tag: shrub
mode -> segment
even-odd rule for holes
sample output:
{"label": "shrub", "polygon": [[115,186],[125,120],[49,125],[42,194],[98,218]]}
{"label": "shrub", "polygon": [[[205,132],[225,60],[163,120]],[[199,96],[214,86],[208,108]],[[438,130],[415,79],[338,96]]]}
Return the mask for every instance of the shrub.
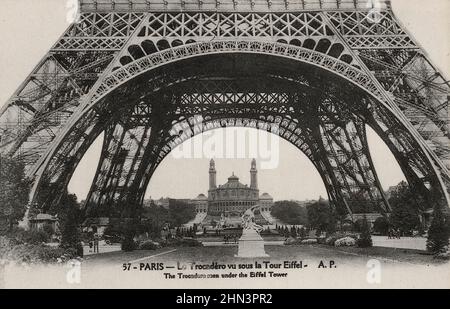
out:
{"label": "shrub", "polygon": [[337,239],[338,241],[339,237],[340,236],[334,235],[332,235],[328,237],[325,240],[325,244],[330,246],[334,246]]}
{"label": "shrub", "polygon": [[356,244],[356,242],[354,238],[350,237],[344,237],[346,238],[342,238],[335,241],[334,246],[337,247],[346,247],[355,246]]}
{"label": "shrub", "polygon": [[138,247],[136,243],[133,239],[134,238],[126,237],[122,240],[121,246],[121,250],[127,252],[133,251]]}
{"label": "shrub", "polygon": [[437,254],[446,253],[448,249],[449,243],[449,225],[448,218],[443,214],[442,209],[439,204],[434,207],[433,218],[428,233],[427,245],[427,250],[433,254]]}
{"label": "shrub", "polygon": [[62,257],[64,257],[68,260],[72,259],[79,258],[83,257],[83,248],[81,244],[76,248],[70,248],[64,249],[64,253]]}
{"label": "shrub", "polygon": [[[286,224],[297,225],[306,225],[308,222],[308,215],[307,211],[305,207],[301,207],[298,203],[291,201],[277,201],[273,206],[271,211],[271,215]],[[297,235],[291,235],[295,237]],[[292,233],[292,228],[291,231]]]}
{"label": "shrub", "polygon": [[356,220],[353,224],[353,231],[360,233],[362,232],[363,226],[363,222],[364,220],[363,219],[360,219]]}
{"label": "shrub", "polygon": [[316,239],[306,239],[304,240],[303,241],[302,239],[301,244],[317,244],[318,242],[318,240]]}
{"label": "shrub", "polygon": [[333,234],[326,238],[325,243],[325,244],[330,246],[334,246],[336,241],[343,238],[349,237],[356,241],[357,238],[358,240],[358,234],[352,233],[340,232],[336,232],[338,233]]}
{"label": "shrub", "polygon": [[373,246],[372,242],[367,240],[368,239],[362,238],[358,238],[356,241],[356,243],[357,247],[362,248],[368,248]]}
{"label": "shrub", "polygon": [[132,251],[138,248],[138,244],[134,241],[134,238],[136,234],[136,222],[134,222],[134,220],[125,219],[122,223],[120,229],[121,227],[122,236],[121,249],[124,251]]}
{"label": "shrub", "polygon": [[43,227],[43,231],[49,235],[51,237],[55,232],[53,226],[50,224],[45,224]]}
{"label": "shrub", "polygon": [[341,224],[340,229],[343,232],[349,232],[353,231],[353,222],[345,221]]}
{"label": "shrub", "polygon": [[371,236],[370,225],[368,221],[366,216],[364,216],[364,218],[362,220],[361,230],[361,234],[356,243],[357,243],[358,247],[364,248],[371,247],[373,245]]}
{"label": "shrub", "polygon": [[35,263],[39,262],[38,254],[39,256],[37,245],[24,244],[15,245],[10,247],[3,247],[0,256],[2,260],[13,261],[19,263]]}
{"label": "shrub", "polygon": [[11,242],[1,238],[0,245],[1,243],[0,252],[0,259],[8,261],[13,261],[17,263],[26,263],[31,264],[64,262],[76,258],[80,256],[76,249],[66,249],[58,247],[51,247],[41,244],[14,244]]}
{"label": "shrub", "polygon": [[260,232],[260,235],[265,236],[279,235],[278,231],[274,230],[272,230],[269,228],[266,229]]}
{"label": "shrub", "polygon": [[9,235],[10,238],[18,244],[25,244],[23,243],[32,244],[41,244],[49,241],[50,237],[50,235],[45,232],[41,230],[30,230],[16,229],[14,232]]}
{"label": "shrub", "polygon": [[178,245],[184,247],[201,247],[204,245],[201,242],[195,239],[191,238],[184,238],[179,241]]}
{"label": "shrub", "polygon": [[290,237],[291,238],[289,238],[284,241],[284,245],[296,245],[301,244],[301,239],[298,239]]}
{"label": "shrub", "polygon": [[139,244],[139,250],[155,250],[161,248],[161,246],[157,243],[150,240],[146,240],[148,241],[143,241],[143,242]]}
{"label": "shrub", "polygon": [[433,256],[437,259],[448,260],[450,259],[449,250],[448,246],[446,247],[445,247],[441,250],[442,251],[438,253]]}
{"label": "shrub", "polygon": [[39,260],[46,263],[53,262],[55,262],[63,256],[66,252],[67,251],[62,248],[52,247],[42,246],[38,246],[36,252]]}
{"label": "shrub", "polygon": [[382,235],[387,235],[388,233],[389,228],[389,224],[388,220],[384,217],[380,217],[376,219],[374,223],[374,231]]}
{"label": "shrub", "polygon": [[168,246],[190,247],[200,247],[204,245],[199,241],[193,238],[175,238],[173,239],[169,239],[162,242],[161,241],[161,246],[165,247]]}

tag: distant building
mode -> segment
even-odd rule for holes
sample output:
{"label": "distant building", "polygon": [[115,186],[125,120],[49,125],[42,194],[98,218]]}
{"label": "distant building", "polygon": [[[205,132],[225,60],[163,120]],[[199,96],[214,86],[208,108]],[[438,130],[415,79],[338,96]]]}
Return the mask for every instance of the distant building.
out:
{"label": "distant building", "polygon": [[44,230],[45,225],[46,226],[51,226],[52,230],[56,231],[58,219],[53,216],[46,214],[38,214],[35,218],[31,219],[30,220],[30,225],[31,229],[36,230]]}
{"label": "distant building", "polygon": [[191,203],[195,206],[195,209],[197,213],[207,213],[208,209],[208,199],[204,194],[200,194],[194,199],[193,199]]}
{"label": "distant building", "polygon": [[160,198],[159,200],[145,201],[143,207],[150,207],[152,201],[157,206],[169,209],[171,200],[181,201],[194,206],[197,214],[207,213],[213,215],[241,216],[248,209],[256,205],[260,205],[262,211],[270,212],[274,202],[273,198],[270,194],[266,193],[259,195],[257,176],[256,160],[254,159],[251,164],[251,168],[250,172],[251,180],[250,186],[242,184],[234,173],[228,178],[228,182],[222,185],[217,186],[215,164],[214,160],[210,160],[209,179],[209,187],[208,196],[200,193],[195,199],[182,199]]}
{"label": "distant building", "polygon": [[161,199],[157,200],[154,201],[157,206],[162,207],[166,209],[169,209],[170,198],[159,198]]}
{"label": "distant building", "polygon": [[368,222],[372,225],[373,225],[376,220],[381,217],[383,217],[384,216],[379,213],[363,213],[361,214],[357,214],[347,215],[346,220],[355,222],[359,220],[363,220],[365,216],[366,217]]}
{"label": "distant building", "polygon": [[273,207],[274,203],[273,197],[267,193],[263,193],[260,197],[259,199],[259,203],[261,208],[261,211],[268,212],[270,212],[272,207]]}
{"label": "distant building", "polygon": [[[248,209],[259,204],[264,211],[269,211],[273,205],[273,199],[267,192],[260,197],[259,194],[257,175],[256,160],[253,160],[251,164],[250,174],[251,178],[250,186],[242,184],[237,176],[234,174],[228,178],[228,182],[222,185],[217,185],[215,164],[214,160],[210,160],[209,177],[209,186],[207,202],[207,213],[211,215],[241,216]],[[203,206],[199,209],[203,209],[205,203],[202,195],[198,195],[202,200],[196,199],[197,203],[201,202]]]}
{"label": "distant building", "polygon": [[88,231],[99,234],[99,235],[103,235],[106,229],[110,224],[110,218],[106,217],[100,217],[98,218],[88,218],[84,221],[82,225],[83,231]]}
{"label": "distant building", "polygon": [[301,201],[297,200],[291,200],[296,203],[301,207],[305,207],[307,206],[315,203],[319,201],[315,200],[305,200]]}

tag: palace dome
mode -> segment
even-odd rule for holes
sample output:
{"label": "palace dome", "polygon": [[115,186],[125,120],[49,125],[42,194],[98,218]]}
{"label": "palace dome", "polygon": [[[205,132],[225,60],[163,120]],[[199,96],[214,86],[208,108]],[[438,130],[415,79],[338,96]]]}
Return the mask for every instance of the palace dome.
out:
{"label": "palace dome", "polygon": [[203,194],[199,194],[196,198],[196,200],[207,200],[208,198]]}
{"label": "palace dome", "polygon": [[273,198],[270,194],[266,193],[264,193],[260,196],[260,200],[273,200]]}
{"label": "palace dome", "polygon": [[233,172],[233,175],[228,178],[228,182],[224,184],[219,186],[220,189],[244,189],[248,188],[248,186],[243,184],[240,182],[239,181],[239,177],[235,176]]}

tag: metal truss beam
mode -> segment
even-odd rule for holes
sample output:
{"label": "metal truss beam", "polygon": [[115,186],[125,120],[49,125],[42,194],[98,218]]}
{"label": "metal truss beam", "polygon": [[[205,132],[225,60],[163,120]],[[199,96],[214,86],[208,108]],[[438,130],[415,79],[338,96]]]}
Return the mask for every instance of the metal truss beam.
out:
{"label": "metal truss beam", "polygon": [[[330,116],[323,116],[322,127],[317,126],[320,135],[313,138],[311,125],[299,121],[298,116],[305,114],[301,106],[312,108],[304,102],[299,102],[301,96],[293,94],[270,92],[270,96],[260,92],[242,93],[236,91],[237,85],[247,88],[242,81],[233,82],[214,79],[185,83],[172,89],[153,95],[140,103],[131,110],[131,116],[123,115],[126,125],[121,122],[115,125],[115,130],[107,130],[108,137],[105,142],[99,167],[88,201],[89,213],[113,211],[120,205],[139,203],[142,199],[153,172],[166,156],[176,147],[194,136],[213,129],[233,126],[246,127],[269,130],[294,144],[299,149],[304,152],[317,168],[329,192],[329,196],[335,205],[346,205],[339,210],[343,215],[367,211],[381,211],[385,213],[389,211],[388,203],[384,196],[370,157],[363,123],[356,117],[342,128],[338,127],[324,132],[326,118]],[[165,127],[163,131],[158,130],[154,139],[137,136],[136,132],[146,132],[146,128],[156,125],[160,128]],[[183,120],[174,123],[181,115]],[[317,105],[318,111],[325,108]],[[266,85],[258,83],[263,89]],[[339,138],[335,131],[341,132]]]}

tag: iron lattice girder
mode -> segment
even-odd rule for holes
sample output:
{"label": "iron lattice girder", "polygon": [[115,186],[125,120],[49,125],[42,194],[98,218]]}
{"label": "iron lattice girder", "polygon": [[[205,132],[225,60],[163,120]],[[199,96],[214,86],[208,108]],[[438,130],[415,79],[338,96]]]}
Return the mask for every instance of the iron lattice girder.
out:
{"label": "iron lattice girder", "polygon": [[380,0],[376,2],[364,0],[304,0],[292,1],[282,0],[278,1],[260,0],[238,0],[234,1],[230,0],[220,1],[213,0],[209,1],[191,0],[177,1],[179,0],[83,0],[79,0],[80,8],[81,12],[112,12],[116,11],[121,12],[131,11],[135,12],[168,11],[212,11],[226,11],[224,12],[241,11],[292,11],[296,12],[306,10],[308,11],[313,10],[364,10],[375,7],[382,9],[386,9],[390,7],[390,1],[386,0]]}
{"label": "iron lattice girder", "polygon": [[[144,187],[139,179],[133,178],[136,182],[128,182],[130,174],[135,176],[140,164],[152,166],[149,174],[142,174],[146,183],[156,167],[174,148],[192,137],[205,131],[228,126],[254,127],[261,129],[270,129],[270,124],[275,124],[280,127],[273,132],[290,141],[306,154],[318,168],[328,189],[333,188],[333,194],[329,194],[339,204],[345,205],[349,209],[354,208],[355,196],[359,197],[359,211],[376,209],[385,212],[388,208],[387,202],[383,197],[369,154],[363,126],[354,124],[355,119],[346,126],[355,128],[350,137],[346,127],[344,139],[340,144],[342,152],[344,142],[351,146],[345,151],[346,162],[339,161],[343,154],[338,155],[334,152],[323,153],[320,157],[314,156],[310,148],[320,149],[316,145],[318,141],[311,137],[306,138],[302,136],[313,130],[305,123],[300,123],[296,117],[302,114],[302,104],[305,109],[307,105],[298,101],[301,96],[290,93],[277,93],[268,88],[271,98],[247,86],[240,80],[201,79],[196,81],[189,81],[151,96],[131,110],[130,115],[123,115],[114,132],[110,131],[105,144],[102,158],[87,205],[96,205],[103,209],[108,209],[107,205],[117,205],[125,202],[127,195],[134,188],[141,193],[137,200],[143,199]],[[148,128],[154,125],[155,119],[165,119],[164,123],[170,123],[173,127],[168,133],[157,131],[162,142],[153,147],[150,140],[136,137],[135,131],[145,132],[143,124]],[[124,145],[139,145],[140,149],[151,148],[147,155],[152,159],[144,158],[145,151],[135,152],[132,148]],[[265,84],[258,81],[256,88],[265,88]],[[326,175],[338,173],[343,177],[330,177]],[[137,119],[148,119],[138,124],[133,120]],[[132,140],[124,141],[126,135],[133,136]],[[364,207],[363,197],[367,199],[369,205]],[[236,92],[247,88],[248,93]],[[320,163],[327,158],[329,164]],[[326,109],[315,106],[317,111]],[[274,104],[273,97],[279,97]],[[129,132],[125,132],[124,127],[128,127]],[[344,116],[340,122],[345,123]],[[276,88],[284,88],[278,84]],[[182,116],[182,120],[174,121]],[[329,170],[323,170],[326,165]],[[190,99],[193,95],[195,102]],[[201,116],[200,122],[196,117]]]}
{"label": "iron lattice girder", "polygon": [[[171,67],[180,69],[173,71],[167,76],[163,77],[150,75],[136,80],[132,83],[128,83],[125,87],[117,88],[116,93],[111,94],[107,99],[111,101],[111,105],[100,104],[96,110],[98,112],[106,113],[106,115],[115,109],[115,113],[124,115],[124,108],[118,110],[116,107],[123,106],[122,102],[126,101],[130,104],[138,103],[145,99],[146,95],[152,93],[150,85],[159,91],[164,91],[164,89],[168,89],[177,83],[173,81],[179,80],[182,84],[185,83],[185,87],[178,86],[173,89],[181,89],[181,94],[184,90],[191,94],[193,88],[198,92],[203,93],[210,91],[214,91],[220,93],[236,92],[233,87],[246,85],[242,81],[235,77],[234,86],[232,79],[230,82],[230,77],[237,74],[236,68],[247,71],[249,67],[242,67],[241,63],[236,63],[230,71],[225,71],[225,78],[222,84],[216,84],[221,81],[203,72],[199,71],[197,62],[191,60],[191,63],[196,66],[190,67],[185,63],[182,71],[178,64],[164,67],[164,72],[171,71]],[[285,62],[286,68],[279,63],[270,65],[263,57],[262,61],[268,66],[268,71],[264,74],[273,73],[268,76],[272,79],[272,87],[279,85],[281,90],[283,87],[300,90],[304,98],[305,89],[311,89],[307,92],[317,97],[318,89],[327,94],[324,98],[329,98],[325,102],[326,104],[320,109],[323,115],[329,119],[333,119],[339,122],[339,118],[346,119],[343,115],[358,111],[361,113],[367,110],[368,107],[364,107],[361,100],[365,101],[362,95],[359,100],[355,95],[361,91],[351,87],[344,87],[344,82],[341,86],[336,79],[333,84],[324,76],[318,75],[314,73],[315,71],[302,70],[294,66],[288,61]],[[327,167],[327,171],[322,174],[325,183],[330,190],[330,197],[336,201],[335,204],[346,205],[342,202],[345,195],[341,190],[335,189],[346,187],[339,183],[334,174],[334,170],[329,168],[329,164],[318,161],[318,170],[324,171]],[[347,93],[346,97],[341,99],[342,103],[355,102],[354,106],[344,109],[340,105],[341,117],[334,116],[336,109],[330,100],[333,96],[333,92],[335,97],[339,97]],[[169,145],[162,143],[160,153],[149,163],[154,169],[176,144]],[[235,117],[229,119],[221,120],[219,114],[214,122],[214,126],[218,128],[225,124],[232,125],[236,125]],[[201,63],[200,68],[211,68],[216,69],[220,74],[220,69],[223,65],[210,66],[205,59],[214,64],[216,58],[201,58],[207,62]],[[68,150],[70,149],[72,153],[60,153],[57,157],[69,157],[74,156],[77,152],[77,147],[69,143],[64,148]],[[313,118],[310,110],[302,111],[297,108],[295,111],[299,113],[295,116],[299,117],[303,115],[303,119]],[[288,138],[300,133],[292,134],[289,130],[285,130],[288,137],[282,136],[298,145],[305,144],[299,139],[288,139]],[[166,113],[177,110],[175,105],[165,104],[163,110]],[[279,75],[282,70],[286,74],[291,74],[288,72],[302,72],[303,76],[297,74],[297,76],[285,77]],[[251,102],[255,102],[253,96],[223,96],[223,98],[248,98]],[[193,79],[186,75],[179,75],[180,72],[191,72],[195,77],[195,73],[199,75]],[[255,92],[261,92],[261,89],[252,88],[247,85],[244,89]],[[265,87],[271,83],[262,83],[259,81],[253,85],[261,85]],[[146,191],[142,188],[143,182],[145,185],[146,177],[139,187],[139,192]],[[379,200],[371,203],[373,207],[380,205]],[[255,67],[260,68],[259,62],[251,62]],[[286,122],[282,121],[279,123],[285,123],[288,128],[292,122]],[[171,121],[166,121],[169,125],[166,129],[171,129]],[[112,117],[104,116],[99,116],[99,118],[109,119]],[[161,83],[169,84],[169,87],[162,87]],[[319,106],[312,104],[307,104],[304,106],[315,106],[317,109]],[[153,109],[141,109],[146,111],[147,113],[153,111]],[[280,72],[273,71],[273,67],[279,68]],[[182,110],[180,107],[179,112],[187,112],[187,109]],[[256,127],[257,121],[253,123],[248,123]],[[55,162],[49,165],[53,166],[60,164]],[[189,107],[189,100],[187,100],[185,105]],[[200,102],[211,102],[207,100],[200,100]],[[215,106],[220,110],[220,103]],[[65,177],[70,178],[70,173],[68,173]],[[225,58],[231,61],[235,58]],[[136,106],[145,106],[145,103]],[[371,100],[367,99],[365,105]],[[179,94],[176,90],[172,93]],[[251,74],[245,78],[251,78]],[[158,119],[164,119],[164,117],[158,117]],[[346,192],[352,192],[349,188]],[[258,70],[258,75],[262,74]],[[327,183],[332,183],[332,185],[327,185]],[[291,86],[295,83],[296,87]],[[51,177],[56,181],[57,178]],[[199,104],[193,104],[195,107]],[[314,84],[315,87],[309,86]],[[171,96],[166,97],[171,99]],[[279,79],[277,83],[276,78]],[[287,87],[284,85],[291,85]]]}
{"label": "iron lattice girder", "polygon": [[353,49],[359,50],[370,49],[387,49],[416,49],[417,46],[409,35],[405,32],[397,21],[393,17],[390,11],[363,12],[363,11],[344,12],[328,12],[326,13],[331,22],[345,39],[348,45]]}
{"label": "iron lattice girder", "polygon": [[[0,133],[2,137],[0,144],[0,153],[24,157],[29,172],[33,166],[38,161],[60,130],[79,107],[81,99],[86,95],[105,70],[114,57],[114,52],[121,48],[139,23],[144,14],[124,13],[126,14],[86,14],[80,19],[80,23],[73,24],[53,47],[14,94],[7,104],[0,110]],[[92,43],[89,48],[79,48],[70,42],[76,41],[78,36],[83,37],[83,41]],[[108,48],[116,39],[103,37],[111,35],[121,38],[121,43],[114,48]]]}
{"label": "iron lattice girder", "polygon": [[147,126],[130,128],[117,124],[109,127],[105,132],[104,144],[102,154],[99,165],[87,202],[88,211],[98,211],[98,209],[91,210],[91,205],[96,205],[101,209],[103,205],[111,205],[118,201],[129,187],[129,184],[134,181],[136,174],[136,169],[139,165],[146,147],[148,146],[152,132],[151,127]]}
{"label": "iron lattice girder", "polygon": [[393,94],[395,102],[399,105],[402,111],[422,137],[427,141],[431,148],[444,163],[448,167],[450,167],[450,126],[449,108],[448,101],[450,91],[450,85],[433,67],[423,55],[416,51],[403,51],[399,52],[375,50],[364,51],[360,53],[361,58],[369,68],[374,72],[376,77],[387,91]]}
{"label": "iron lattice girder", "polygon": [[299,47],[286,44],[254,41],[240,41],[228,40],[226,41],[221,41],[194,43],[170,49],[143,57],[130,64],[115,70],[105,78],[102,84],[98,86],[89,103],[91,105],[118,87],[147,71],[178,59],[196,57],[202,55],[213,55],[217,53],[229,54],[238,53],[257,53],[265,55],[277,56],[303,61],[315,65],[324,67],[331,71],[344,77],[360,86],[370,90],[373,94],[381,99],[381,95],[368,76],[359,69],[332,57],[327,56],[322,53]]}
{"label": "iron lattice girder", "polygon": [[9,104],[5,106],[0,115],[0,132],[2,136],[0,147],[0,152],[24,158],[28,172],[43,154],[60,130],[77,109],[82,97],[87,94],[104,69],[112,59],[111,55],[94,52],[82,53],[69,53],[53,54],[43,61],[30,76],[11,99]]}
{"label": "iron lattice girder", "polygon": [[[191,13],[147,12],[117,11],[113,10],[120,7],[120,3],[110,2],[112,10],[88,12],[83,11],[78,22],[71,26],[61,39],[52,49],[53,53],[68,51],[75,52],[80,50],[79,46],[64,47],[60,44],[66,44],[71,40],[81,38],[88,40],[93,44],[85,46],[85,50],[89,51],[102,50],[109,52],[122,49],[126,41],[133,39],[128,45],[132,45],[150,20],[159,20],[159,26],[168,30],[155,29],[149,34],[150,39],[157,40],[158,35],[170,36],[172,34],[179,36],[186,31],[179,29],[189,28],[189,22],[199,21],[203,18],[196,15],[187,17],[181,15]],[[232,20],[235,33],[228,32],[222,33],[203,30],[198,33],[200,40],[209,40],[207,34],[211,33],[216,38],[231,36],[243,37],[256,34],[264,36],[268,33],[279,40],[281,36],[299,37],[300,36],[309,37],[329,35],[335,36],[326,25],[320,12],[311,9],[316,8],[317,4],[308,1],[301,5],[305,12],[293,14],[289,12],[289,7],[286,13],[270,13],[264,14],[249,12],[245,15],[233,11],[234,17],[227,16],[220,19],[219,14],[231,14],[228,12],[216,13],[216,22],[212,16],[206,16],[210,22],[221,24],[222,19],[226,25]],[[366,18],[371,13],[366,5],[355,2],[348,3],[343,2],[335,2],[336,9],[353,9],[360,10],[358,14],[366,14]],[[333,2],[319,3],[322,10],[334,9]],[[57,133],[65,121],[48,129],[47,130]],[[49,136],[46,140],[42,142],[44,149],[52,141],[53,137]],[[18,139],[23,140],[33,131],[31,126],[22,134],[25,138]],[[278,31],[255,30],[263,28],[276,29],[278,23],[282,26]],[[122,38],[122,43],[114,47],[114,38]],[[69,108],[63,116],[67,119],[73,112]],[[318,48],[318,42],[314,42],[310,48]],[[382,23],[388,29],[393,28],[385,22]],[[300,41],[295,42],[288,40],[291,44],[300,44]],[[201,27],[207,27],[208,23],[204,22]],[[105,7],[106,3],[100,3],[100,7]],[[135,7],[139,2],[135,2],[131,7]],[[252,31],[245,30],[256,26]],[[348,51],[342,54],[349,57]],[[74,101],[72,105],[77,106],[78,102]],[[261,21],[267,26],[261,27]],[[330,44],[328,52],[333,50]],[[62,59],[68,56],[63,53]],[[91,74],[91,78],[95,78],[95,74]],[[211,27],[215,30],[221,27]],[[241,25],[240,27],[234,26],[234,24]],[[384,20],[389,20],[385,15]],[[248,14],[253,14],[250,18]],[[105,38],[107,42],[102,42]],[[159,18],[156,14],[160,14]]]}
{"label": "iron lattice girder", "polygon": [[355,118],[351,121],[346,123],[342,126],[336,125],[336,123],[323,122],[319,125],[322,137],[323,148],[333,170],[333,173],[337,179],[345,197],[345,201],[348,207],[352,212],[367,213],[367,212],[380,211],[385,213],[390,211],[389,205],[385,197],[374,168],[369,151],[364,123],[359,119]]}
{"label": "iron lattice girder", "polygon": [[426,164],[427,158],[421,154],[418,150],[417,142],[411,136],[399,123],[397,119],[382,109],[375,105],[371,108],[371,112],[365,119],[369,124],[379,135],[385,142],[393,153],[402,168],[409,183],[429,188],[434,180],[432,180],[427,176],[433,173],[429,165]]}

